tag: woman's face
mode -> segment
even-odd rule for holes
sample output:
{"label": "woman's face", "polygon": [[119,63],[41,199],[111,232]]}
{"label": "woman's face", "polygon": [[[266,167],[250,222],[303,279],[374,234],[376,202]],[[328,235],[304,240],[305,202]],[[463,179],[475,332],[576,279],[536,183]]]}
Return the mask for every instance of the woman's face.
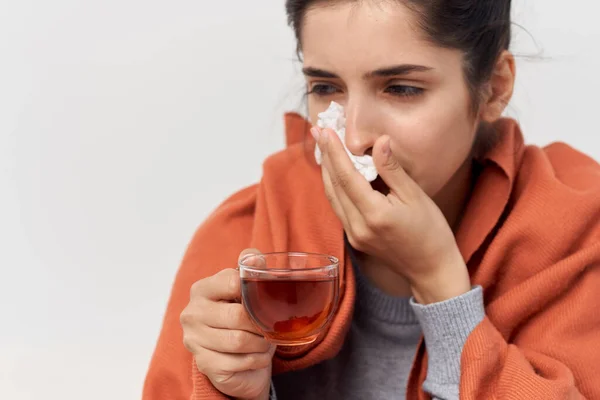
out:
{"label": "woman's face", "polygon": [[333,100],[345,106],[347,119],[346,144],[352,153],[359,155],[369,153],[376,139],[382,135],[390,135],[392,152],[411,176],[430,197],[435,197],[450,183],[469,157],[479,121],[473,114],[470,95],[463,73],[463,59],[461,51],[437,47],[425,40],[411,11],[397,2],[343,2],[334,6],[316,6],[307,12],[301,38],[305,73],[309,95],[310,120],[315,125],[319,114],[326,109]]}

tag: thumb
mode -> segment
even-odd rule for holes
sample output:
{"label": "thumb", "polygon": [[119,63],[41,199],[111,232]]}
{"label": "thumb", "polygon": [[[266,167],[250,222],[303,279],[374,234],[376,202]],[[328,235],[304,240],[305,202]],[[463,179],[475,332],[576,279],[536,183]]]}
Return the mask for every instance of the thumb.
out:
{"label": "thumb", "polygon": [[376,142],[373,148],[373,158],[377,171],[392,193],[398,197],[401,201],[406,202],[410,199],[414,198],[420,189],[416,183],[406,172],[396,157],[391,147],[391,141],[389,136],[382,136]]}
{"label": "thumb", "polygon": [[244,249],[240,254],[238,258],[238,263],[241,263],[243,259],[243,266],[262,268],[266,268],[266,262],[264,258],[265,257],[261,257],[262,253],[260,250],[253,248]]}
{"label": "thumb", "polygon": [[247,249],[242,250],[238,258],[240,260],[245,256],[250,254],[254,254],[257,255],[262,254],[258,249],[252,248],[247,248]]}

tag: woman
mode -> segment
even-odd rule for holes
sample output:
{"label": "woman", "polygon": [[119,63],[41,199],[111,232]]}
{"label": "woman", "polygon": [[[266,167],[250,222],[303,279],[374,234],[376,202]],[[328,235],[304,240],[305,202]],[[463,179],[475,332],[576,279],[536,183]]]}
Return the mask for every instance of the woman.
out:
{"label": "woman", "polygon": [[[261,183],[242,190],[224,202],[197,231],[180,268],[144,389],[144,399],[269,399],[424,399],[561,399],[600,398],[600,355],[600,295],[600,165],[562,143],[543,148],[525,146],[516,122],[500,117],[514,92],[515,62],[509,50],[511,0],[413,0],[365,1],[286,0],[288,16],[296,34],[306,77],[310,123],[334,100],[345,107],[347,120],[345,144],[354,155],[372,154],[380,176],[371,186],[352,166],[338,137],[330,130],[310,129],[324,157],[320,168],[306,150],[314,147],[301,116],[286,115],[288,148],[266,160]],[[242,306],[235,301],[240,295],[238,273],[232,269],[243,248],[255,248],[241,253],[296,250],[332,254],[343,260],[340,308],[325,336],[311,346],[293,349],[272,347],[252,326]]]}

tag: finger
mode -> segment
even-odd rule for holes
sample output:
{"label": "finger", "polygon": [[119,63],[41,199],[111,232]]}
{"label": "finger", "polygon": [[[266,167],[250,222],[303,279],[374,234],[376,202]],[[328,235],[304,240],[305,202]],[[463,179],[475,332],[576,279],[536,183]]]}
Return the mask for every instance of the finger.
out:
{"label": "finger", "polygon": [[242,330],[259,334],[261,333],[252,322],[246,310],[242,304],[236,303],[213,302],[208,305],[199,305],[205,308],[203,316],[203,323],[212,328],[225,329],[231,329]]}
{"label": "finger", "polygon": [[239,259],[240,260],[244,257],[251,254],[255,255],[259,255],[263,253],[257,249],[253,248],[249,248],[244,250],[240,253],[238,260]]}
{"label": "finger", "polygon": [[262,336],[242,330],[224,329],[218,329],[204,326],[204,328],[197,331],[197,335],[195,339],[196,345],[205,348],[218,352],[234,354],[261,353],[269,351],[271,344]]}
{"label": "finger", "polygon": [[373,150],[373,155],[376,167],[382,179],[390,189],[390,192],[402,201],[406,202],[414,198],[420,192],[420,188],[416,183],[406,172],[398,160],[394,155],[391,146],[391,142],[389,136],[383,136],[376,141]]}
{"label": "finger", "polygon": [[249,248],[242,251],[239,256],[238,261],[238,266],[241,267],[245,266],[248,267],[262,268],[266,268],[266,261],[264,257],[261,252],[257,249],[253,248]]}
{"label": "finger", "polygon": [[332,183],[329,173],[326,168],[322,168],[322,177],[324,185],[325,191],[326,196],[332,207],[339,220],[346,229],[348,226],[348,219],[346,215],[339,199],[338,198]]}
{"label": "finger", "polygon": [[[343,226],[346,232],[351,232],[354,225],[363,225],[364,219],[357,207],[349,197],[346,192],[347,186],[345,182],[352,178],[355,178],[367,185],[367,190],[372,191],[371,187],[365,179],[357,172],[347,154],[341,142],[335,133],[329,129],[323,130],[316,128],[318,132],[322,133],[321,137],[319,141],[324,150],[322,160],[322,174],[327,196]],[[335,152],[338,154],[337,159],[346,166],[343,172],[336,175],[331,161],[330,139],[323,139],[323,135],[329,135],[336,140],[337,145],[341,148],[341,152]],[[346,171],[350,174],[356,174],[346,179]]]}
{"label": "finger", "polygon": [[257,370],[269,367],[272,361],[272,352],[268,352],[241,354],[231,354],[218,352],[204,348],[199,348],[195,354],[195,360],[198,367],[199,371],[210,377],[216,375],[221,375],[229,373],[234,373],[252,370]]}
{"label": "finger", "polygon": [[221,271],[214,275],[196,282],[192,286],[190,296],[192,300],[200,298],[203,298],[216,301],[237,301],[241,296],[241,286],[239,272],[240,271],[230,268]]}
{"label": "finger", "polygon": [[346,193],[338,179],[331,177],[330,172],[325,168],[329,177],[329,190],[333,192],[332,197],[334,197],[338,205],[341,210],[340,214],[342,214],[344,219],[344,227],[348,230],[350,224],[353,224],[364,219],[361,213]]}
{"label": "finger", "polygon": [[339,137],[331,129],[323,129],[319,142],[325,149],[323,152],[323,165],[329,173],[334,187],[342,205],[351,213],[355,207],[362,214],[368,213],[376,208],[381,199],[381,194],[373,190],[369,182],[357,171],[349,157]]}

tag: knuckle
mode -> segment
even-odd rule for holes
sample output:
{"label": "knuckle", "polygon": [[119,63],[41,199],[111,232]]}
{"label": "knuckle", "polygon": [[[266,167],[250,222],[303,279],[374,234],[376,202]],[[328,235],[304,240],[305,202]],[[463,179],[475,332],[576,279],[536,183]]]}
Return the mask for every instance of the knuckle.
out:
{"label": "knuckle", "polygon": [[335,187],[340,188],[344,188],[348,187],[349,181],[349,175],[345,172],[339,172],[331,176],[332,186]]}
{"label": "knuckle", "polygon": [[228,293],[231,297],[235,297],[239,296],[241,289],[240,279],[239,275],[236,270],[226,270],[227,282],[227,289]]}
{"label": "knuckle", "polygon": [[371,212],[365,216],[365,223],[368,228],[373,231],[377,231],[385,228],[389,223],[389,218],[379,211],[379,210]]}
{"label": "knuckle", "polygon": [[244,331],[236,330],[229,330],[228,339],[228,346],[232,351],[237,352],[243,351],[247,345],[248,341],[247,335]]}
{"label": "knuckle", "polygon": [[363,243],[358,240],[357,239],[354,234],[348,234],[348,240],[350,244],[352,247],[353,248],[358,251],[363,252],[366,250],[363,244]]}
{"label": "knuckle", "polygon": [[192,299],[202,294],[203,290],[204,283],[202,279],[193,283],[190,289],[190,299]]}
{"label": "knuckle", "polygon": [[373,215],[365,217],[365,226],[372,230],[378,230],[379,228],[379,222]]}
{"label": "knuckle", "polygon": [[219,371],[214,372],[210,377],[210,379],[214,384],[221,385],[225,383],[229,380],[228,377],[224,371]]}
{"label": "knuckle", "polygon": [[179,318],[181,326],[184,327],[190,325],[193,319],[192,314],[189,308],[189,306],[187,306],[180,314]]}
{"label": "knuckle", "polygon": [[271,356],[267,353],[253,353],[245,356],[246,360],[246,364],[248,369],[260,369],[265,368],[269,366],[271,362]]}
{"label": "knuckle", "polygon": [[232,304],[229,308],[227,313],[225,313],[226,322],[228,326],[231,326],[239,329],[244,326],[244,316],[243,312],[244,312],[243,306],[236,304]]}
{"label": "knuckle", "polygon": [[372,236],[371,231],[368,226],[360,224],[353,226],[352,231],[352,235],[354,240],[362,247],[371,241]]}
{"label": "knuckle", "polygon": [[184,329],[201,324],[205,321],[207,313],[210,313],[212,309],[211,302],[201,301],[202,302],[194,303],[190,302],[179,315],[180,324]]}
{"label": "knuckle", "polygon": [[183,338],[183,344],[186,349],[190,352],[193,353],[195,347],[192,340],[191,339],[188,335],[184,333]]}
{"label": "knuckle", "polygon": [[235,375],[234,373],[229,372],[225,369],[217,369],[211,374],[209,379],[214,383],[218,385],[223,385],[228,383]]}

